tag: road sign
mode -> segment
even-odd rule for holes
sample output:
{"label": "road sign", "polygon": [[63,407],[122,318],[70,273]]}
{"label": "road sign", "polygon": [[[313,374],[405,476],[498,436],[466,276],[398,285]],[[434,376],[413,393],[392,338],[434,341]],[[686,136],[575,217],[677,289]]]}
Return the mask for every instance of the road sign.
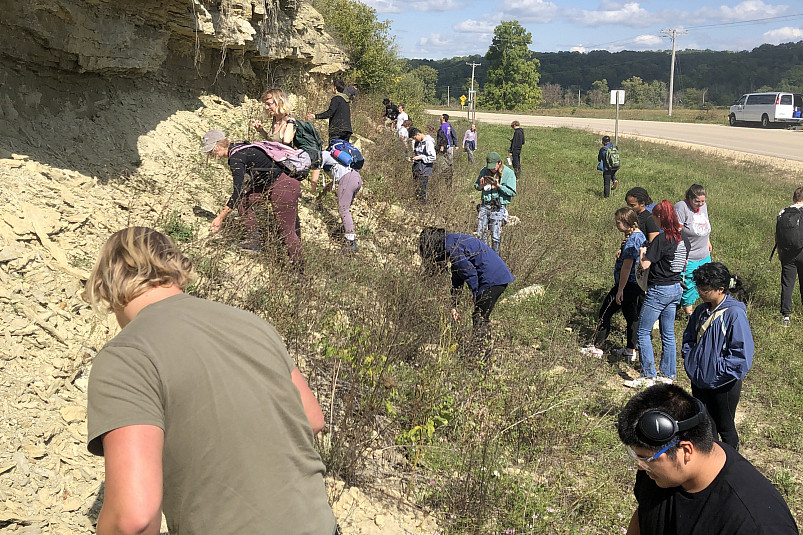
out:
{"label": "road sign", "polygon": [[616,104],[623,105],[625,102],[625,90],[611,90],[610,104]]}

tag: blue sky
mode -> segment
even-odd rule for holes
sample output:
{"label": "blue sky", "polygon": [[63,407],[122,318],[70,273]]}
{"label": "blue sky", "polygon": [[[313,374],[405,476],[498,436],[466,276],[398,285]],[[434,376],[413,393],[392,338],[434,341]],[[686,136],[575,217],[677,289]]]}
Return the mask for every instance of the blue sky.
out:
{"label": "blue sky", "polygon": [[533,34],[531,50],[539,52],[605,50],[671,50],[671,39],[660,36],[663,29],[687,30],[687,34],[678,34],[677,45],[679,49],[748,50],[765,43],[775,44],[803,40],[803,0],[788,0],[784,4],[757,0],[734,1],[722,0],[692,0],[625,2],[600,0],[361,0],[376,9],[378,20],[390,20],[399,50],[403,57],[439,59],[461,55],[485,54],[491,41],[494,27],[502,20],[517,20]]}

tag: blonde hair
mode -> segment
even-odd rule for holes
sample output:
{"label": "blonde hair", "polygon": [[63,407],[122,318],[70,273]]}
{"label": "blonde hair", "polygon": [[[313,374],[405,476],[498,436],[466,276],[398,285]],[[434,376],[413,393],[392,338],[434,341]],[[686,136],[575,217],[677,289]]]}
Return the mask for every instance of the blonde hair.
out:
{"label": "blonde hair", "polygon": [[284,91],[278,88],[271,88],[263,93],[260,100],[263,102],[268,98],[273,99],[277,105],[277,112],[283,116],[289,115],[292,111],[292,107],[288,98]]}
{"label": "blonde hair", "polygon": [[121,311],[134,299],[153,287],[174,285],[183,290],[193,281],[195,277],[190,259],[184,256],[171,238],[155,230],[145,227],[130,227],[113,234],[101,249],[97,262],[87,282],[83,297],[94,309],[115,312]]}

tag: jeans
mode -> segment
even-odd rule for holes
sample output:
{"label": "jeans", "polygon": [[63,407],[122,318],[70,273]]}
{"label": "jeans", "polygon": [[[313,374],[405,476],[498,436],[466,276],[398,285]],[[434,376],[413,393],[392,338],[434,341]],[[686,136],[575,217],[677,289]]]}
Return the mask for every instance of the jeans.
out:
{"label": "jeans", "polygon": [[703,389],[692,386],[692,395],[703,402],[711,418],[712,432],[716,441],[718,434],[723,442],[738,450],[739,440],[735,424],[735,415],[742,388],[742,380],[735,380],[714,389]]}
{"label": "jeans", "polygon": [[344,230],[346,234],[353,234],[355,230],[353,220],[350,209],[356,194],[361,188],[362,183],[360,174],[355,171],[351,171],[343,176],[339,181],[337,190],[338,210],[339,214],[344,225]]}
{"label": "jeans", "polygon": [[468,159],[470,163],[474,163],[475,159],[474,158],[474,146],[473,142],[469,142],[467,141],[464,146],[464,149],[468,156]]}
{"label": "jeans", "polygon": [[676,375],[676,357],[677,351],[674,328],[675,313],[682,293],[682,289],[679,283],[668,285],[655,285],[648,288],[642,307],[639,319],[638,335],[639,351],[643,377],[656,378],[656,373],[654,359],[654,353],[650,334],[655,321],[659,320],[662,348],[660,371],[663,376],[674,379]]}
{"label": "jeans", "polygon": [[481,204],[479,209],[478,218],[477,236],[483,243],[487,243],[487,234],[490,231],[492,241],[491,246],[494,251],[498,253],[500,248],[502,223],[507,214],[506,208],[502,206],[495,208],[490,204]]}
{"label": "jeans", "polygon": [[796,255],[794,251],[788,252],[778,250],[778,254],[781,264],[781,296],[780,311],[782,316],[789,316],[791,312],[793,296],[796,278],[800,279],[800,284],[801,298],[803,301],[803,250],[799,251]]}

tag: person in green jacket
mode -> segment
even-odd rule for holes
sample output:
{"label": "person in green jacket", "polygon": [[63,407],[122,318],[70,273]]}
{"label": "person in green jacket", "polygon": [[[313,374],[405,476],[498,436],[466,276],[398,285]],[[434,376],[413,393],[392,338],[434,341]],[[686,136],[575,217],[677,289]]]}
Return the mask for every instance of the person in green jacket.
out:
{"label": "person in green jacket", "polygon": [[512,169],[504,165],[500,155],[495,152],[489,152],[486,157],[486,165],[480,172],[475,182],[474,188],[481,192],[481,203],[478,208],[478,221],[477,236],[481,241],[486,242],[489,232],[491,237],[491,247],[495,252],[499,252],[501,237],[501,227],[508,217],[507,206],[516,194],[516,174]]}

